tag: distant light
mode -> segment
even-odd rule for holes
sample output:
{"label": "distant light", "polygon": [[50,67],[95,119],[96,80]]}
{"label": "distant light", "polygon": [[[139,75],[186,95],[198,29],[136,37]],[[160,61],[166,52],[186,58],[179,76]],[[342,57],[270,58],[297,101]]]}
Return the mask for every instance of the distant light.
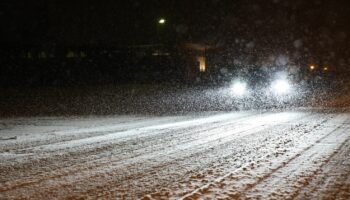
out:
{"label": "distant light", "polygon": [[314,70],[316,67],[313,65],[312,64],[309,68],[311,69],[309,70]]}
{"label": "distant light", "polygon": [[287,80],[277,80],[273,82],[271,88],[272,86],[272,90],[275,94],[280,95],[286,94],[290,92],[291,88],[291,86]]}
{"label": "distant light", "polygon": [[323,69],[324,71],[328,71],[330,69],[328,67],[324,67]]}
{"label": "distant light", "polygon": [[161,24],[165,24],[166,22],[167,21],[163,18],[159,19],[158,23]]}
{"label": "distant light", "polygon": [[237,81],[235,82],[234,82],[231,88],[232,88],[232,91],[234,95],[238,96],[242,96],[246,94],[247,92],[247,84],[245,82]]}
{"label": "distant light", "polygon": [[206,60],[204,56],[200,56],[196,58],[198,59],[197,60],[199,64],[199,71],[203,73],[206,71]]}

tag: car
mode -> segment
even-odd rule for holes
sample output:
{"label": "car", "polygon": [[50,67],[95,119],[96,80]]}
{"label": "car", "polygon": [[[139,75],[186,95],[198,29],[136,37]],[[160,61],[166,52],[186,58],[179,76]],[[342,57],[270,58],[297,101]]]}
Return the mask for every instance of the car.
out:
{"label": "car", "polygon": [[250,106],[254,105],[259,106],[278,106],[295,103],[294,100],[299,97],[301,87],[288,72],[281,69],[275,68],[251,67],[247,67],[242,69],[233,71],[231,80],[228,86],[230,95],[235,103],[242,103],[246,104]]}

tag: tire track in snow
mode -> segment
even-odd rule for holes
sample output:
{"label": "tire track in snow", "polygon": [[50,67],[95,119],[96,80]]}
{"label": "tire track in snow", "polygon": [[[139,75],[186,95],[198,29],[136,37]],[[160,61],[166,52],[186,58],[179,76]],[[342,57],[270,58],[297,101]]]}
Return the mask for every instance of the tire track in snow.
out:
{"label": "tire track in snow", "polygon": [[[241,198],[261,198],[258,196],[246,196],[246,193],[255,187],[264,182],[270,183],[269,178],[273,176],[277,171],[285,169],[284,166],[296,159],[300,156],[304,156],[303,153],[306,152],[321,141],[331,135],[335,132],[343,126],[340,126],[332,129],[332,126],[328,127],[326,125],[325,129],[330,131],[324,131],[328,134],[321,134],[322,137],[312,143],[301,151],[297,152],[293,152],[294,156],[290,157],[287,156],[286,158],[275,162],[280,163],[276,166],[271,168],[265,173],[266,169],[260,172],[256,169],[254,170],[258,172],[252,174],[249,163],[245,166],[235,171],[218,178],[216,181],[209,183],[182,197],[182,199],[199,198],[232,198],[236,199]],[[262,191],[266,191],[269,188],[273,188],[273,186],[260,187]],[[242,182],[242,178],[246,180],[246,184],[235,184],[238,182]],[[252,194],[256,194],[257,192],[253,190]],[[269,198],[265,196],[264,198]]]}
{"label": "tire track in snow", "polygon": [[[199,173],[199,178],[197,182],[202,182],[200,181],[202,178],[202,181],[209,182],[213,181],[213,179],[211,180],[203,180],[204,174],[209,174],[212,176],[216,176],[218,172],[214,172],[216,168],[220,168],[224,167],[222,165],[231,165],[238,159],[230,160],[232,161],[228,161],[225,159],[230,159],[230,157],[234,156],[238,152],[233,152],[233,153],[225,155],[216,154],[222,156],[223,156],[223,163],[221,162],[217,163],[217,161],[213,164],[208,164],[205,166],[203,166],[199,169],[203,170]],[[179,192],[179,188],[175,188],[176,192],[169,192],[169,191],[163,194],[163,196],[158,193],[158,192],[145,196],[146,200],[147,198],[152,199],[153,197],[156,199],[167,199],[171,197],[171,199],[175,198],[172,196],[177,196],[182,194],[183,193],[189,193],[187,192]],[[255,148],[250,150],[244,151],[244,147],[243,150],[245,154],[245,156],[252,154],[257,151],[261,148],[266,147],[266,144],[262,144],[256,143],[256,144]],[[297,124],[294,130],[295,131],[296,131],[300,128],[305,128],[303,127],[299,127]],[[259,132],[259,131],[255,133],[254,134],[254,135],[258,135],[263,133],[263,131]],[[269,140],[271,139],[275,141],[278,139],[274,138],[271,138],[270,136]],[[195,174],[193,182],[194,181],[196,181],[197,177]],[[233,170],[228,170],[233,166],[229,166],[227,171],[231,171]],[[221,148],[227,148],[227,146],[222,145],[223,147]],[[193,189],[199,188],[200,187],[194,186],[190,186],[193,187],[197,187]],[[230,141],[226,143],[232,143],[232,141]],[[249,159],[254,159],[254,155],[253,158],[246,158]],[[181,182],[185,182],[186,181],[181,180]],[[192,182],[192,180],[188,181],[187,182]],[[192,178],[193,174],[190,178],[191,180]],[[174,188],[170,189],[174,191]],[[243,162],[248,162],[247,160]],[[206,169],[207,167],[211,169]],[[282,129],[283,130],[287,128]],[[253,134],[252,137],[254,137]]]}
{"label": "tire track in snow", "polygon": [[[135,136],[139,137],[140,135],[141,134],[145,136],[153,135],[157,135],[160,133],[158,132],[154,132],[157,131],[159,126],[153,126],[151,127],[146,127],[145,129],[139,130],[135,133],[134,134],[134,130],[131,130],[133,136]],[[228,119],[228,122],[224,121],[217,124],[215,119],[214,127],[210,127],[209,130],[217,128],[222,126],[226,124],[233,124],[233,125],[243,121],[248,120],[252,117],[256,117],[255,115],[241,116],[240,114],[239,118],[242,117],[242,119],[238,119],[237,121],[231,122]],[[93,163],[97,163],[95,167],[99,167],[101,166],[108,165],[111,161],[108,157],[106,158],[97,159],[90,161]],[[194,131],[198,133],[202,132],[204,130],[208,130],[205,132],[210,134],[213,135],[208,129],[208,127],[202,127],[196,125],[195,128],[196,128],[200,127],[199,131],[195,129]],[[181,129],[176,132],[181,133],[186,133],[184,134],[189,135],[193,134],[193,130],[192,132],[186,129],[185,130]],[[98,145],[99,140],[92,140],[96,142],[90,144],[92,149],[96,148]],[[167,133],[175,130],[169,130],[163,128],[158,130],[165,131],[166,134]],[[83,162],[85,163],[81,163],[83,169],[85,168],[84,165],[88,164],[92,164],[88,162]],[[109,143],[110,143],[110,141],[103,138],[102,138],[104,142]],[[159,149],[155,149],[148,153],[156,152]],[[198,139],[199,138],[196,138],[191,140],[188,142],[192,142]],[[187,138],[184,138],[180,136],[179,138],[183,140],[187,140]],[[163,149],[164,144],[159,144],[158,147],[162,147]],[[76,153],[78,156],[82,156],[81,152]],[[131,137],[129,136],[127,131],[124,135],[128,137],[128,136]],[[169,125],[172,127],[178,127],[171,124]],[[174,145],[176,145],[181,142],[177,141]],[[168,127],[163,125],[159,127]],[[76,141],[71,141],[72,143],[76,143]],[[120,138],[120,134],[116,138]],[[50,154],[46,155],[49,156],[53,156]],[[189,125],[192,123],[185,123]],[[177,137],[176,133],[173,135]],[[75,171],[78,173],[79,169]],[[85,150],[88,147],[84,147]],[[89,155],[90,152],[89,151],[87,155]],[[153,140],[152,137],[151,140]],[[120,160],[123,161],[123,159]],[[160,132],[163,133],[165,132]],[[53,172],[48,172],[51,173]]]}
{"label": "tire track in snow", "polygon": [[[175,165],[173,164],[181,165],[181,161],[182,162],[188,158],[194,157],[201,156],[200,154],[208,154],[203,152],[206,151],[208,151],[208,149],[206,149],[202,152],[199,152],[197,153],[187,157],[182,158],[173,162],[168,164],[168,165],[163,166],[159,167],[159,165],[156,170],[159,172],[162,169],[168,167],[170,164]],[[135,176],[135,174],[133,175],[133,179],[136,180],[140,181],[140,179],[145,177],[144,173],[149,174],[148,172],[144,172]],[[230,140],[222,144],[216,145],[218,146],[222,146],[223,148],[227,148],[226,144],[232,143],[232,140]],[[259,130],[261,131],[254,131],[254,133],[246,135],[247,136],[253,135],[251,134],[257,135],[263,131],[264,130]],[[169,197],[169,192],[165,192],[167,193],[165,197],[162,197],[162,199],[168,199]],[[108,185],[113,185],[113,187],[117,187],[119,185],[115,183],[112,184],[107,184],[106,187],[108,187]],[[202,169],[207,167],[208,163],[207,162],[205,166],[201,165],[199,169]],[[110,193],[114,191],[114,189],[110,189],[108,190],[109,192],[107,193]],[[228,155],[219,155],[221,156],[228,157],[231,155],[232,157],[232,154]],[[92,194],[96,192],[95,190],[92,190],[91,193]],[[172,177],[172,181],[175,181],[173,175]],[[153,172],[151,171],[156,169],[152,169],[148,171],[151,172]],[[251,151],[250,151],[246,153],[251,153]],[[186,165],[186,163],[182,163],[185,165]],[[269,127],[272,128],[274,127]],[[261,147],[264,145],[260,146]],[[267,129],[269,129],[268,127]],[[85,191],[84,193],[86,193]],[[157,199],[159,199],[158,197]],[[197,154],[199,155],[196,155]]]}
{"label": "tire track in snow", "polygon": [[[163,193],[163,195],[159,194],[159,192],[154,193],[156,194],[151,194],[146,196],[145,199],[152,199],[154,197],[156,199],[167,199],[171,197],[171,199],[178,199],[174,197],[173,196],[177,193],[171,192],[170,191],[174,189],[173,188],[169,190],[165,190],[161,193]],[[257,132],[256,135],[259,135],[260,133],[261,132]],[[248,153],[254,150],[251,150],[246,153]],[[210,173],[212,173],[212,170],[209,170]],[[295,127],[298,128],[298,127],[299,126]],[[138,179],[137,176],[136,179]],[[209,166],[204,166],[207,167]],[[221,154],[220,156],[222,156]],[[173,177],[172,178],[173,180]]]}
{"label": "tire track in snow", "polygon": [[[26,137],[20,137],[15,141],[1,142],[2,146],[0,148],[0,152],[7,152],[11,151],[24,152],[36,147],[44,146],[54,144],[61,143],[98,136],[100,136],[112,133],[125,131],[134,128],[141,128],[155,124],[169,123],[170,121],[185,120],[186,116],[182,117],[171,117],[157,118],[157,117],[150,119],[137,117],[132,121],[116,121],[117,125],[110,122],[106,124],[100,124],[101,122],[94,126],[89,126],[85,125],[84,121],[78,121],[79,126],[82,122],[82,127],[74,127],[67,130],[53,130],[45,131],[37,133],[32,133]],[[71,127],[68,121],[68,125],[61,125]],[[89,119],[93,123],[93,119]]]}
{"label": "tire track in snow", "polygon": [[[244,171],[250,167],[251,167],[252,163],[253,162],[247,162],[240,167],[232,170],[225,174],[225,175],[217,177],[217,178],[210,182],[197,188],[194,190],[188,193],[179,199],[181,199],[196,198],[201,195],[202,192],[204,192],[208,191],[210,187],[215,187],[215,183],[218,183],[223,181],[230,176],[235,173],[240,171]],[[300,130],[302,130],[301,132],[302,134],[301,135],[307,134],[307,132],[305,132],[305,127],[297,127],[296,129],[291,132],[300,132]],[[267,155],[265,154],[266,157],[270,157],[273,153],[274,152],[266,152],[268,153]],[[325,122],[329,120],[327,119],[325,120],[322,121]],[[315,128],[313,125],[310,127]],[[265,145],[261,145],[266,147],[266,143]],[[259,159],[257,162],[260,162]],[[254,161],[255,163],[256,161],[256,160]]]}
{"label": "tire track in snow", "polygon": [[[257,133],[255,132],[259,130],[257,130],[254,131],[250,133]],[[207,149],[205,146],[203,149]],[[168,163],[171,164],[175,164],[173,163]],[[271,126],[270,128],[272,128]],[[269,129],[268,127],[267,129]],[[263,128],[262,130],[264,130]],[[124,167],[126,167],[125,165]],[[97,176],[97,178],[98,178],[98,177]],[[85,193],[85,192],[84,191],[84,193]]]}
{"label": "tire track in snow", "polygon": [[295,199],[333,199],[350,199],[350,140],[349,136],[339,147],[334,150],[333,154],[322,163],[314,173],[313,179],[309,182],[305,182],[300,190],[294,195]]}
{"label": "tire track in snow", "polygon": [[[302,188],[309,184],[319,169],[326,164],[328,164],[328,160],[335,156],[337,154],[333,151],[336,149],[340,149],[349,141],[350,137],[348,133],[349,129],[340,129],[345,127],[339,126],[338,128],[318,140],[312,145],[305,149],[294,157],[293,157],[285,163],[279,168],[277,168],[270,174],[255,185],[253,185],[248,189],[247,196],[253,198],[257,197],[266,198],[290,198],[294,199],[299,193]],[[332,144],[323,145],[322,142],[326,140],[331,140]],[[335,136],[339,136],[342,140],[339,145]],[[273,191],[263,190],[263,188],[273,188]],[[275,177],[271,176],[275,175]]]}
{"label": "tire track in snow", "polygon": [[[159,156],[157,154],[154,156]],[[103,165],[102,167],[104,167]],[[187,144],[187,146],[188,146],[188,145]],[[191,145],[190,144],[190,146],[191,146]],[[158,154],[159,154],[159,153],[158,152]]]}
{"label": "tire track in snow", "polygon": [[[16,162],[15,167],[9,166],[11,167],[2,166],[0,169],[5,170],[9,173],[10,171],[14,171],[13,177],[21,170],[29,171],[28,168],[34,167],[36,168],[41,165],[46,166],[50,164],[49,161],[52,160],[52,166],[56,163],[60,164],[57,168],[61,169],[62,164],[67,160],[70,166],[80,163],[81,164],[88,164],[91,162],[97,162],[101,165],[106,162],[110,162],[105,152],[110,151],[114,154],[119,156],[120,160],[128,159],[130,153],[135,151],[140,152],[133,157],[149,152],[147,153],[156,152],[159,148],[165,147],[163,143],[159,142],[159,138],[167,137],[170,132],[176,139],[173,143],[184,143],[193,141],[199,138],[192,138],[191,135],[205,131],[209,133],[209,130],[230,124],[234,125],[235,124],[249,119],[255,116],[250,114],[247,115],[243,114],[235,117],[230,120],[238,118],[235,122],[223,120],[222,122],[216,122],[210,126],[203,127],[199,125],[194,125],[184,128],[183,127],[174,129],[165,129],[151,128],[154,127],[159,127],[159,126],[146,127],[145,130],[141,129],[131,130],[126,132],[125,137],[120,137],[119,133],[116,133],[119,139],[110,141],[109,140],[100,142],[97,140],[89,146],[84,146],[81,150],[81,145],[63,152],[59,151],[57,153],[54,151],[44,154],[40,156],[36,155],[33,158],[29,157],[23,164]],[[132,144],[136,141],[131,140],[136,138],[140,143],[140,138],[144,139],[142,146]],[[124,150],[126,148],[115,148],[116,144],[121,147],[130,146],[135,149]],[[126,151],[128,152],[127,157],[118,155]],[[130,142],[120,145],[119,143],[128,141]],[[92,159],[80,159],[85,156]],[[35,161],[35,166],[32,165],[31,161]],[[72,163],[71,160],[77,161],[78,163]],[[100,154],[103,158],[97,158]],[[130,132],[134,133],[131,135],[127,135]],[[162,125],[161,127],[167,127],[166,125]],[[39,153],[42,149],[38,149]],[[34,173],[29,176],[35,175]]]}
{"label": "tire track in snow", "polygon": [[[55,190],[69,189],[66,187],[72,187],[72,185],[68,184],[66,184],[63,179],[62,185],[58,183],[58,187],[56,186],[51,187],[53,188],[44,188],[42,189],[51,192],[48,194],[62,194],[61,191],[57,191]],[[209,146],[208,147],[202,147],[198,150],[210,151],[210,146],[215,147],[219,145],[223,145],[230,142],[234,140],[234,137],[229,137],[229,136],[225,138],[223,138],[228,140],[229,141],[219,142],[216,140],[212,141],[208,141]],[[109,179],[108,176],[119,175],[114,173],[117,168],[115,168],[108,174],[107,172],[107,177],[99,177],[98,175],[96,180],[105,180],[108,187],[109,182],[110,183],[115,184],[114,180],[113,179]],[[94,192],[102,192],[106,191],[106,188],[94,188],[94,186],[92,186],[93,190],[91,190],[91,195],[94,195]],[[174,163],[170,162],[169,165],[160,166],[162,168],[157,168],[160,169],[166,168],[169,166],[176,166],[176,163]],[[192,152],[183,158],[187,159],[194,155],[195,151],[193,152]],[[248,130],[248,132],[251,131],[251,134],[255,134],[258,132],[254,131]],[[201,146],[195,146],[190,148],[191,149],[195,149]],[[95,181],[95,179],[93,178],[85,177],[90,180]],[[276,126],[271,126],[273,127],[266,127],[264,128],[271,129],[275,127]],[[75,182],[71,180],[67,181],[72,183],[70,184],[74,184]],[[220,133],[219,129],[217,132],[213,132],[216,134],[220,134]],[[156,161],[155,165],[156,164],[159,166],[159,161]],[[88,180],[82,180],[83,182],[82,183],[86,182]],[[242,137],[247,137],[247,135],[243,135]],[[109,165],[108,163],[105,167],[106,167],[110,166]],[[266,129],[261,129],[262,132]],[[153,162],[149,164],[152,166]],[[233,127],[227,127],[229,129]],[[94,170],[99,170],[97,169],[91,169]],[[226,129],[220,129],[222,130],[220,131],[224,130]],[[175,158],[178,157],[179,156],[175,156]],[[142,176],[142,171],[140,175]],[[72,192],[74,193],[74,189]],[[205,144],[204,142],[202,145]],[[144,164],[147,165],[148,163]],[[137,175],[136,177],[133,178],[137,178]],[[201,151],[197,152],[200,153],[200,152]],[[120,166],[123,167],[123,165]],[[112,187],[114,186],[109,186]],[[43,193],[45,192],[44,190]]]}

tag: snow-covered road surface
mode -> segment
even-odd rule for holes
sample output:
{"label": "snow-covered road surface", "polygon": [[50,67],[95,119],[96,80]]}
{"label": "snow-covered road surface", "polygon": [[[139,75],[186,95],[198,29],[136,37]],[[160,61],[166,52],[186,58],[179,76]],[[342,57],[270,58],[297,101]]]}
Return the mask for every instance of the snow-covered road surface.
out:
{"label": "snow-covered road surface", "polygon": [[21,118],[0,120],[0,199],[95,199],[99,197],[105,199],[259,199],[350,199],[350,111],[344,110],[303,109],[298,111],[209,113],[199,113],[191,115],[159,117],[141,116],[80,117],[60,118]]}

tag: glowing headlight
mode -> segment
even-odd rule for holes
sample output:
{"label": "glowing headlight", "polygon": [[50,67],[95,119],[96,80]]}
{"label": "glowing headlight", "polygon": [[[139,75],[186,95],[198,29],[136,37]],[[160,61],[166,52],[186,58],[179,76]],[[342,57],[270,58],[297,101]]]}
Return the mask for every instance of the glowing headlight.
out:
{"label": "glowing headlight", "polygon": [[235,82],[234,82],[231,88],[233,93],[234,94],[238,96],[242,96],[247,93],[247,84],[245,82],[237,81]]}
{"label": "glowing headlight", "polygon": [[289,93],[291,89],[291,86],[287,80],[277,80],[272,83],[271,88],[274,93],[278,95],[281,95]]}

